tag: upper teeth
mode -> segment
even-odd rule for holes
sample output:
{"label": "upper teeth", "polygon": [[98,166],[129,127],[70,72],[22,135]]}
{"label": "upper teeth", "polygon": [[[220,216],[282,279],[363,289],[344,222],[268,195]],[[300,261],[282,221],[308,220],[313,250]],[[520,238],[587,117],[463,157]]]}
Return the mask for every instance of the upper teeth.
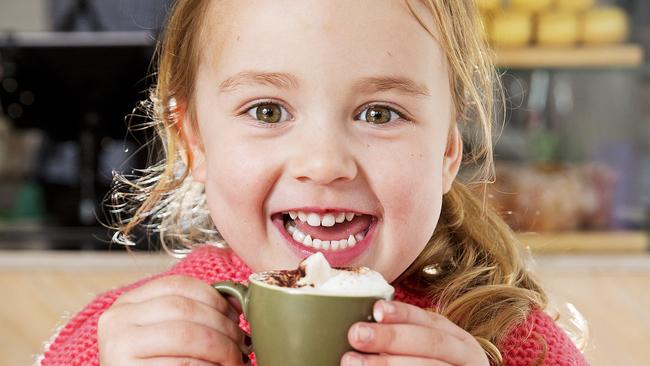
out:
{"label": "upper teeth", "polygon": [[331,227],[335,225],[335,223],[342,223],[347,220],[347,221],[351,221],[355,216],[359,216],[361,215],[350,212],[341,212],[337,214],[332,214],[330,213],[322,215],[317,214],[312,212],[308,213],[301,211],[289,211],[290,218],[294,220],[297,218],[301,221],[306,223],[311,226],[316,227],[320,226]]}

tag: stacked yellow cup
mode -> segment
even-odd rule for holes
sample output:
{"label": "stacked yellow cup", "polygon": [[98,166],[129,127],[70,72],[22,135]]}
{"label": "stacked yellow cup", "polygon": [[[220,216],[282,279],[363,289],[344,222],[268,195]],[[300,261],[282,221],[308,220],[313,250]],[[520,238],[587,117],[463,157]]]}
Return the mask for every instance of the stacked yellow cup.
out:
{"label": "stacked yellow cup", "polygon": [[593,5],[594,0],[555,0],[553,8],[544,11],[539,14],[537,20],[535,36],[537,44],[544,46],[570,46],[576,44],[580,38],[580,22],[578,14],[589,8]]}
{"label": "stacked yellow cup", "polygon": [[624,42],[627,38],[629,34],[629,23],[627,15],[621,8],[615,7],[605,7],[601,8],[595,8],[588,11],[584,14],[581,32],[581,40],[587,44],[596,44],[617,43]]}
{"label": "stacked yellow cup", "polygon": [[589,45],[594,44],[616,43],[625,41],[629,32],[628,18],[624,10],[618,7],[594,7],[595,0],[476,0],[483,17],[483,23],[487,34],[487,38],[494,46],[511,48],[516,47],[524,47],[534,43],[540,46],[571,46],[581,43]]}

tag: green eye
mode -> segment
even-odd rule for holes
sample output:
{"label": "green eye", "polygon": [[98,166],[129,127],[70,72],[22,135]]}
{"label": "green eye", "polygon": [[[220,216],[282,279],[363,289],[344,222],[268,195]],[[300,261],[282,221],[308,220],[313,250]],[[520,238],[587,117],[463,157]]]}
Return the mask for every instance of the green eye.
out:
{"label": "green eye", "polygon": [[[401,116],[399,113],[388,107],[379,105],[372,105],[362,111],[358,116],[361,119],[373,124],[385,124],[400,118]],[[393,119],[393,114],[397,118]]]}
{"label": "green eye", "polygon": [[256,105],[250,108],[247,112],[250,116],[264,123],[275,124],[282,121],[283,113],[283,108],[277,104],[273,103],[265,102]]}

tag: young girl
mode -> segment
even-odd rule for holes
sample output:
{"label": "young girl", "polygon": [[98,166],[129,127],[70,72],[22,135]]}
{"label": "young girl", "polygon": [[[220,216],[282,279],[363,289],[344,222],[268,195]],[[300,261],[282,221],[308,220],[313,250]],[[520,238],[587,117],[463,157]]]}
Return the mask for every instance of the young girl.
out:
{"label": "young girl", "polygon": [[547,297],[519,258],[516,238],[499,217],[456,178],[464,154],[460,130],[472,136],[471,151],[464,159],[482,165],[483,178],[491,173],[491,124],[495,73],[480,32],[474,1],[410,0],[247,0],[179,0],[173,9],[158,54],[158,79],[150,105],[165,157],[138,179],[122,177],[115,191],[114,209],[126,214],[115,240],[129,243],[133,228],[143,223],[156,230],[165,249],[187,248],[188,254],[169,271],[99,296],[59,332],[40,361],[45,365],[239,365],[247,361],[248,339],[238,325],[240,313],[208,285],[224,278],[243,282],[251,272],[295,268],[301,259],[318,250],[335,266],[368,266],[382,273],[397,289],[395,301],[378,301],[373,308],[378,323],[357,323],[349,329],[348,338],[355,350],[343,356],[340,365],[587,365],[583,357],[569,339],[543,311]]}

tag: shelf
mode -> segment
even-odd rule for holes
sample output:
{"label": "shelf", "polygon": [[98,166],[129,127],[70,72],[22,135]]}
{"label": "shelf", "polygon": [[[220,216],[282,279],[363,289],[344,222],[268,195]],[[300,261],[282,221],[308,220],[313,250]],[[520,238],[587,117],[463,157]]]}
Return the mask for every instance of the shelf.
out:
{"label": "shelf", "polygon": [[595,253],[600,254],[623,253],[648,253],[650,249],[650,242],[648,233],[641,231],[613,231],[609,232],[577,232],[555,233],[521,233],[517,235],[523,244],[531,249],[533,253],[550,254],[581,253]]}
{"label": "shelf", "polygon": [[111,46],[154,46],[152,33],[147,31],[104,31],[100,32],[88,31],[76,31],[72,32],[0,32],[0,46],[4,46],[8,45],[22,47],[88,47]]}
{"label": "shelf", "polygon": [[622,45],[600,46],[585,46],[569,48],[534,47],[505,49],[495,49],[496,63],[499,67],[512,68],[578,68],[601,67],[638,67],[644,63],[644,51],[642,46],[635,44],[624,44]]}
{"label": "shelf", "polygon": [[110,241],[110,230],[101,226],[49,226],[33,222],[13,223],[4,223],[0,221],[0,250],[15,249],[46,250],[44,249],[66,249],[70,250],[83,249],[96,249],[100,250],[111,246]]}

